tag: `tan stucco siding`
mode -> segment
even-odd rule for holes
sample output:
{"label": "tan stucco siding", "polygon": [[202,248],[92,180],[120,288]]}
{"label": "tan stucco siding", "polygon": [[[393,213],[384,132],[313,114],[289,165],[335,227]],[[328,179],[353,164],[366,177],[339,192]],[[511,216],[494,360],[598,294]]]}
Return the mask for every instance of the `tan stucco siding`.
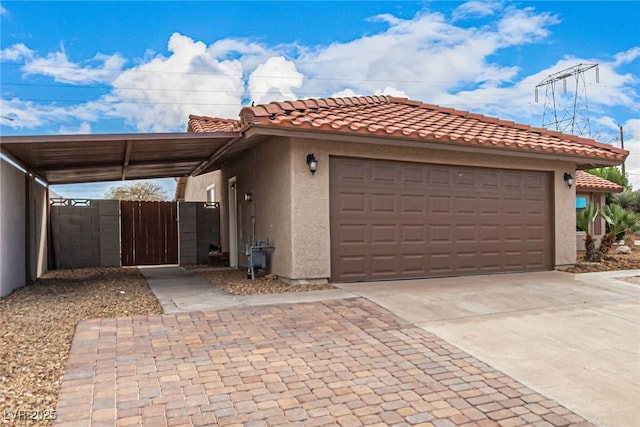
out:
{"label": "tan stucco siding", "polygon": [[292,250],[291,216],[292,208],[291,157],[290,141],[286,139],[273,139],[257,146],[254,150],[256,155],[255,173],[254,198],[256,225],[256,236],[260,239],[268,238],[270,243],[276,248],[269,253],[271,271],[278,276],[289,278],[293,276],[291,259],[293,259]]}
{"label": "tan stucco siding", "polygon": [[[228,189],[229,179],[236,177],[237,207],[237,213],[238,265],[242,267],[247,267],[247,259],[245,255],[245,245],[250,237],[253,233],[254,203],[244,200],[244,195],[254,191],[254,154],[253,150],[247,150],[223,167],[222,204],[228,204]],[[224,221],[221,221],[221,228],[228,229],[229,225],[228,214],[228,207],[225,211]],[[230,248],[228,236],[226,242],[223,242],[223,247]]]}
{"label": "tan stucco siding", "polygon": [[[546,171],[553,173],[553,210],[555,246],[554,261],[556,266],[575,263],[576,244],[575,233],[575,187],[569,188],[563,178],[565,172],[575,173],[575,163],[494,154],[490,155],[466,152],[409,147],[398,147],[348,142],[327,141],[307,139],[293,139],[292,144],[292,155],[295,197],[292,224],[292,238],[295,257],[292,268],[295,278],[304,279],[309,278],[330,277],[329,196],[329,186],[328,169],[330,155],[336,156],[359,157],[442,164],[451,164],[498,168]],[[305,161],[308,152],[313,152],[319,161],[318,170],[314,177],[310,174]]]}
{"label": "tan stucco siding", "polygon": [[[304,140],[293,141],[292,148],[293,199],[292,206],[292,248],[295,256],[292,260],[293,279],[328,279],[331,273],[330,266],[330,261],[329,182],[329,165],[328,158],[318,148],[318,143]],[[306,158],[308,153],[314,153],[319,162],[317,172],[312,175],[306,162]]]}
{"label": "tan stucco siding", "polygon": [[[221,204],[225,206],[224,214],[221,218],[221,229],[226,230],[223,247],[229,248],[228,189],[228,180],[233,177],[237,178],[238,222],[238,265],[245,268],[248,264],[244,246],[249,243],[249,237],[254,236],[261,240],[267,239],[276,249],[269,252],[270,269],[274,274],[287,278],[292,276],[291,262],[292,258],[291,229],[291,156],[289,139],[272,139],[247,150],[223,167]],[[245,200],[245,194],[250,194],[251,200]]]}
{"label": "tan stucco siding", "polygon": [[202,202],[207,201],[207,191],[211,186],[215,186],[215,202],[221,202],[222,174],[219,170],[194,177],[190,177],[187,181],[185,192],[185,201],[191,201]]}

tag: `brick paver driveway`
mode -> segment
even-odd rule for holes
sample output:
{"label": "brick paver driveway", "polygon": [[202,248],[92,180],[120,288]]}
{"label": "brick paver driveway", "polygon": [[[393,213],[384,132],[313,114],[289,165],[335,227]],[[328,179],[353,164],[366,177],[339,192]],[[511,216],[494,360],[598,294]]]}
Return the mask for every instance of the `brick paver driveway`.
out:
{"label": "brick paver driveway", "polygon": [[141,317],[83,321],[78,325],[59,398],[57,424],[63,426],[112,425],[220,425],[269,426],[282,425],[337,425],[512,426],[527,425],[542,426],[589,425],[581,417],[412,324],[402,321],[383,308],[363,298],[311,303],[268,306]]}

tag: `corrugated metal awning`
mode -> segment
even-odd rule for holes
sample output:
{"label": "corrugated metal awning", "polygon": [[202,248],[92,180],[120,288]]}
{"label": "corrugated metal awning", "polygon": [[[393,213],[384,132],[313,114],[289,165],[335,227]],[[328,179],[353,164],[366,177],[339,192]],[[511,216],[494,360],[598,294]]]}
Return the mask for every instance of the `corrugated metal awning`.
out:
{"label": "corrugated metal awning", "polygon": [[209,160],[220,148],[241,135],[235,132],[218,132],[214,133],[166,133],[144,134],[113,134],[18,136],[0,137],[1,153],[51,184],[60,184],[188,176],[200,165]]}

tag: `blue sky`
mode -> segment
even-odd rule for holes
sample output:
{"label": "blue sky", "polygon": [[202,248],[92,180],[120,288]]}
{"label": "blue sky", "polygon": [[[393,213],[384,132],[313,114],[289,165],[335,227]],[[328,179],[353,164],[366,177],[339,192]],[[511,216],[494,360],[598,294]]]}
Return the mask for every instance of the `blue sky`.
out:
{"label": "blue sky", "polygon": [[[595,79],[595,69],[585,73],[591,135],[603,142],[618,144],[619,124],[625,129],[625,147],[633,151],[626,165],[636,189],[640,183],[640,1],[443,2],[395,1],[213,2],[55,2],[3,1],[1,5],[0,54],[0,131],[2,135],[151,132],[184,132],[189,113],[236,118],[243,105],[286,99],[377,94],[390,94],[541,126],[544,108],[545,90],[539,92],[539,103],[535,103],[535,85],[551,74],[578,64],[599,63],[599,84]],[[101,197],[113,183],[53,187],[59,194],[69,197]],[[161,185],[172,196],[173,180],[161,180]]]}

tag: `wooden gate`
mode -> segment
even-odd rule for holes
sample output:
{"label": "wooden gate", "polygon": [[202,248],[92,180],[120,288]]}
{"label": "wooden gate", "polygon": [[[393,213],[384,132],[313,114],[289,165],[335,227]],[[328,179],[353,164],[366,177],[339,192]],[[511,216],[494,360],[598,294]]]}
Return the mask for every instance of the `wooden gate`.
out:
{"label": "wooden gate", "polygon": [[175,202],[122,201],[121,201],[121,250],[123,266],[173,264],[178,264],[178,237],[177,206]]}

